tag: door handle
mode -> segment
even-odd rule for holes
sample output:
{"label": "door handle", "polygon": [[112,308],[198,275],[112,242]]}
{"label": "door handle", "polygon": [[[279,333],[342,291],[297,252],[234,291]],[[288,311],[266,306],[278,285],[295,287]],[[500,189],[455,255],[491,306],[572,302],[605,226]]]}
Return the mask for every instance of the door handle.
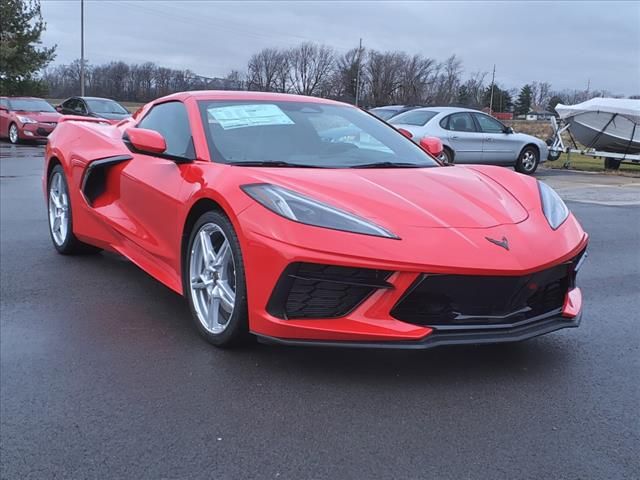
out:
{"label": "door handle", "polygon": [[450,138],[455,140],[456,139],[460,138],[456,135],[452,135]]}
{"label": "door handle", "polygon": [[485,140],[487,141],[491,141],[494,140],[490,137],[486,137]]}

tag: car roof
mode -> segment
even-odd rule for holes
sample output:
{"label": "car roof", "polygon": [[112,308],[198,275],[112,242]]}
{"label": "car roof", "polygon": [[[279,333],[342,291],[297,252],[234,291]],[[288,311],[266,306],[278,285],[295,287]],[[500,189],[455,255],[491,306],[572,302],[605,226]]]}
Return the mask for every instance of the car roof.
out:
{"label": "car roof", "polygon": [[430,107],[421,107],[411,111],[433,111],[445,113],[463,112],[467,112],[484,113],[474,109],[458,107],[444,106],[439,107],[437,106]]}
{"label": "car roof", "polygon": [[178,100],[183,101],[189,98],[193,98],[197,100],[238,100],[275,101],[306,102],[339,105],[349,105],[341,102],[315,97],[291,94],[268,92],[246,91],[218,90],[204,90],[202,91],[192,91],[175,93],[158,99],[153,102],[155,104],[171,100]]}
{"label": "car roof", "polygon": [[44,99],[40,97],[26,96],[0,96],[0,98],[13,99],[31,99],[44,100]]}

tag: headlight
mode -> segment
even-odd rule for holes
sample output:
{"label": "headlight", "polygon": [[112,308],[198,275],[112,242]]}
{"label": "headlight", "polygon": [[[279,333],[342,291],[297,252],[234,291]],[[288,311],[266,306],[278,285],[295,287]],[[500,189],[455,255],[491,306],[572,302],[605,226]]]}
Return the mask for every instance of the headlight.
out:
{"label": "headlight", "polygon": [[26,124],[34,123],[38,123],[37,121],[30,118],[18,115],[16,117],[21,123]]}
{"label": "headlight", "polygon": [[560,197],[555,190],[543,182],[539,181],[538,183],[543,211],[548,222],[552,229],[556,230],[567,218],[569,214],[569,210],[564,202]]}
{"label": "headlight", "polygon": [[341,210],[288,189],[270,184],[251,184],[242,186],[242,190],[259,203],[275,213],[291,220],[308,225],[349,232],[376,236],[388,238],[399,239],[396,235],[381,227],[369,221],[350,213]]}

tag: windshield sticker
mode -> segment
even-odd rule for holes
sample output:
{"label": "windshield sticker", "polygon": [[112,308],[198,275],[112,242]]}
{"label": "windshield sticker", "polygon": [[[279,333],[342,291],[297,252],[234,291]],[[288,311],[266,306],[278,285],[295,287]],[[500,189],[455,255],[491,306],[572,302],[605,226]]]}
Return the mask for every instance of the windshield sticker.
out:
{"label": "windshield sticker", "polygon": [[251,104],[249,105],[238,105],[208,108],[209,123],[217,123],[225,130],[250,127],[254,126],[277,125],[290,125],[295,123],[276,105],[272,104]]}

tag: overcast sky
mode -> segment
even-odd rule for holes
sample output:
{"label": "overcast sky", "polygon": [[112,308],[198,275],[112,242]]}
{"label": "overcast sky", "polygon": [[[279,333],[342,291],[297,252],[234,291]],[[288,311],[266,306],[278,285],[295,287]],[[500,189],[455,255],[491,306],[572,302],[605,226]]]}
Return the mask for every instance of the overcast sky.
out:
{"label": "overcast sky", "polygon": [[[244,71],[250,54],[268,46],[286,47],[305,41],[325,43],[342,52],[357,45],[361,36],[365,47],[383,50],[402,50],[442,60],[454,53],[462,59],[466,73],[489,71],[496,63],[496,81],[510,89],[534,80],[551,82],[555,89],[584,89],[590,80],[591,89],[604,89],[624,95],[640,94],[640,2],[542,2],[538,1],[516,2],[426,2],[338,1],[256,2],[120,0],[85,0],[85,56],[92,64],[119,60],[136,63],[150,61],[168,67],[188,69],[205,76],[223,76],[233,69]],[[42,0],[42,12],[47,25],[42,43],[58,45],[56,63],[67,63],[80,56],[80,0]]]}

